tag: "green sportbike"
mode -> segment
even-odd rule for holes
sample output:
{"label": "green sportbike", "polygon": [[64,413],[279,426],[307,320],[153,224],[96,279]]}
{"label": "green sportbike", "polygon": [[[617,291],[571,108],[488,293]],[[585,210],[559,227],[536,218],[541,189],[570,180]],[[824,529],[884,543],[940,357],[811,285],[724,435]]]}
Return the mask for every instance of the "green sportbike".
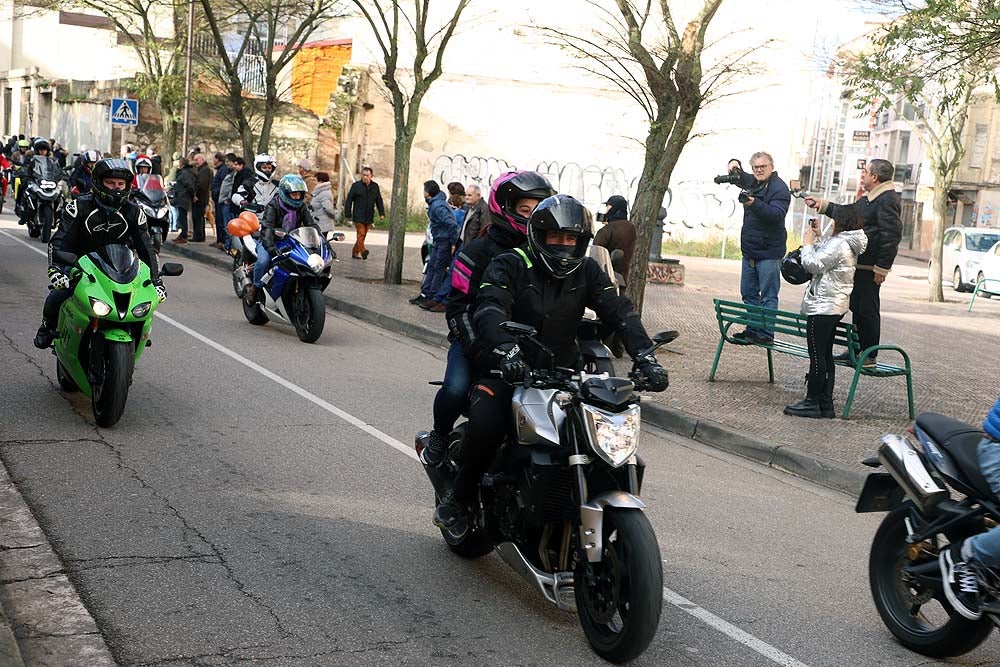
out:
{"label": "green sportbike", "polygon": [[[91,398],[94,418],[98,426],[109,427],[117,423],[123,414],[135,365],[148,345],[154,312],[159,303],[156,290],[151,280],[149,267],[142,263],[131,249],[123,245],[109,245],[80,257],[57,250],[52,257],[60,264],[71,267],[69,273],[72,295],[60,306],[54,350],[57,360],[57,379],[63,389],[71,392],[81,390]],[[182,264],[166,263],[160,267],[160,276],[179,276],[183,271]]]}

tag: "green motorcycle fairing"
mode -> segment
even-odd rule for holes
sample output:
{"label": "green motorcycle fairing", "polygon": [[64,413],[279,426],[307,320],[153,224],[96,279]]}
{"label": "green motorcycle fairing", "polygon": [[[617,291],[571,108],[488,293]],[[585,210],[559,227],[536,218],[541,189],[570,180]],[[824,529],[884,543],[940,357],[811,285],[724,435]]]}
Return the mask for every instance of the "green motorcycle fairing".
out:
{"label": "green motorcycle fairing", "polygon": [[[57,328],[58,334],[54,346],[58,360],[79,388],[88,396],[92,396],[93,390],[89,381],[88,364],[91,337],[96,333],[109,342],[134,342],[134,362],[138,361],[146,346],[158,300],[156,291],[150,280],[149,268],[140,261],[137,275],[127,284],[115,282],[96,263],[93,255],[81,256],[70,274],[75,283],[73,294],[60,308]],[[98,315],[94,308],[99,302],[105,304],[109,310],[106,315]],[[150,304],[143,314],[142,304]],[[133,313],[138,308],[139,316]]]}

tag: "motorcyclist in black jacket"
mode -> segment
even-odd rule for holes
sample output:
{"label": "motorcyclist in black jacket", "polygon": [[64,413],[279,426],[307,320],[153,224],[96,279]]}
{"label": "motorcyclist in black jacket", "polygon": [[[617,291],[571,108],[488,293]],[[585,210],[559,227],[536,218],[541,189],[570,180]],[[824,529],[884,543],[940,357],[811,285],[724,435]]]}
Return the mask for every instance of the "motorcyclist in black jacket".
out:
{"label": "motorcyclist in black jacket", "polygon": [[483,274],[493,258],[506,251],[525,243],[528,219],[538,202],[556,193],[543,175],[530,171],[511,171],[494,178],[489,197],[489,225],[485,234],[463,246],[454,261],[451,272],[451,288],[446,311],[450,345],[443,384],[437,393],[433,405],[434,423],[426,446],[420,455],[426,465],[437,466],[442,462],[447,449],[447,439],[466,402],[473,381],[472,360],[490,349],[483,350],[472,323],[476,297]]}
{"label": "motorcyclist in black jacket", "polygon": [[527,245],[499,255],[486,270],[477,297],[473,325],[483,347],[492,351],[480,362],[484,376],[497,369],[503,377],[478,381],[472,390],[462,463],[452,492],[446,493],[434,514],[435,525],[461,535],[468,525],[468,507],[474,503],[479,482],[511,428],[511,402],[514,382],[521,380],[530,367],[547,367],[551,361],[536,350],[522,350],[515,339],[501,329],[500,324],[510,320],[531,326],[538,331],[538,341],[554,353],[553,365],[580,369],[583,363],[576,341],[578,326],[586,307],[593,309],[601,320],[616,329],[650,391],[662,391],[668,386],[668,374],[653,355],[638,357],[653,345],[630,301],[619,293],[599,264],[586,256],[592,234],[583,204],[565,194],[544,199],[533,212],[528,224]]}
{"label": "motorcyclist in black jacket", "polygon": [[89,193],[92,185],[92,172],[96,164],[101,158],[96,150],[90,149],[82,151],[71,173],[68,183],[71,193],[75,196]]}
{"label": "motorcyclist in black jacket", "polygon": [[145,215],[137,205],[128,201],[132,185],[133,173],[124,159],[106,158],[97,162],[93,170],[93,184],[91,193],[66,201],[59,228],[53,235],[48,248],[49,266],[48,272],[51,291],[45,301],[42,321],[34,339],[34,345],[41,349],[49,347],[55,339],[59,308],[73,294],[67,268],[62,266],[53,255],[58,250],[80,256],[102,249],[105,245],[117,244],[130,245],[149,268],[151,280],[161,302],[166,299],[167,294],[158,273],[158,262],[148,230]]}

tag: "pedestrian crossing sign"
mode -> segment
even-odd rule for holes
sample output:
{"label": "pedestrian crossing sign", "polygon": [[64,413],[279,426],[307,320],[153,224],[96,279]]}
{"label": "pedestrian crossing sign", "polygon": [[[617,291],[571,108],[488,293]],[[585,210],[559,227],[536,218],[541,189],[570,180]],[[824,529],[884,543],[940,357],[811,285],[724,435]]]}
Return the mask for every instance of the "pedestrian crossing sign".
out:
{"label": "pedestrian crossing sign", "polygon": [[114,98],[111,107],[111,123],[114,125],[121,125],[136,126],[138,123],[138,101],[130,99]]}

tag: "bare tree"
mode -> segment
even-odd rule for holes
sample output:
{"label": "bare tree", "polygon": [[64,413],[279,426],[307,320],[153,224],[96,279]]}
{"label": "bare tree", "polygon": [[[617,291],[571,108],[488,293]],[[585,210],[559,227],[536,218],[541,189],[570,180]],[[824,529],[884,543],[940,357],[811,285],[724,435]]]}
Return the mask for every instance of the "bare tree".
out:
{"label": "bare tree", "polygon": [[[63,4],[56,2],[50,8],[79,7],[97,11],[113,22],[120,38],[130,45],[141,63],[142,71],[137,74],[133,86],[136,96],[143,100],[152,99],[160,113],[162,137],[160,153],[169,156],[174,152],[182,119],[184,92],[183,64],[187,34],[187,2],[183,0],[72,0]],[[170,26],[171,34],[166,34],[166,25]]]}
{"label": "bare tree", "polygon": [[[228,102],[227,117],[237,131],[245,155],[266,152],[270,144],[272,127],[283,97],[281,78],[303,46],[323,21],[342,15],[345,4],[340,0],[313,0],[306,2],[295,0],[200,0],[215,50],[203,52],[199,59],[206,65],[206,71],[215,76],[222,87]],[[254,76],[259,77],[256,91],[248,91],[245,81]],[[251,92],[259,93],[254,97],[250,96]]]}
{"label": "bare tree", "polygon": [[995,0],[940,0],[914,5],[904,0],[880,0],[883,5],[905,12],[873,33],[865,53],[848,55],[842,63],[859,104],[869,108],[886,109],[905,102],[913,109],[913,119],[904,118],[926,148],[934,181],[934,221],[929,280],[929,302],[943,302],[942,279],[943,236],[947,226],[949,193],[966,152],[965,130],[971,101],[978,90],[987,88],[1000,99],[997,71],[1000,61],[1000,4]]}
{"label": "bare tree", "polygon": [[709,103],[734,93],[730,85],[751,71],[754,65],[745,59],[757,46],[729,54],[713,67],[704,68],[702,62],[706,32],[723,0],[703,0],[700,8],[682,31],[678,31],[670,0],[615,0],[613,9],[595,0],[588,2],[604,15],[603,28],[583,36],[551,27],[542,27],[541,31],[581,59],[583,69],[611,83],[631,98],[644,111],[649,123],[644,145],[645,153],[643,170],[638,183],[632,218],[638,228],[636,251],[627,281],[628,295],[641,314],[643,304],[649,252],[657,219],[674,169],[684,147],[693,137],[693,128],[698,113]]}
{"label": "bare tree", "polygon": [[[384,271],[384,283],[401,285],[411,150],[418,124],[420,106],[431,85],[441,76],[444,52],[471,0],[449,0],[454,8],[440,13],[444,20],[428,25],[432,9],[430,0],[351,0],[373,30],[384,61],[383,83],[388,91],[394,114],[395,141],[388,248]],[[412,68],[406,69],[400,61],[412,51]],[[439,1],[433,9],[441,9]]]}

